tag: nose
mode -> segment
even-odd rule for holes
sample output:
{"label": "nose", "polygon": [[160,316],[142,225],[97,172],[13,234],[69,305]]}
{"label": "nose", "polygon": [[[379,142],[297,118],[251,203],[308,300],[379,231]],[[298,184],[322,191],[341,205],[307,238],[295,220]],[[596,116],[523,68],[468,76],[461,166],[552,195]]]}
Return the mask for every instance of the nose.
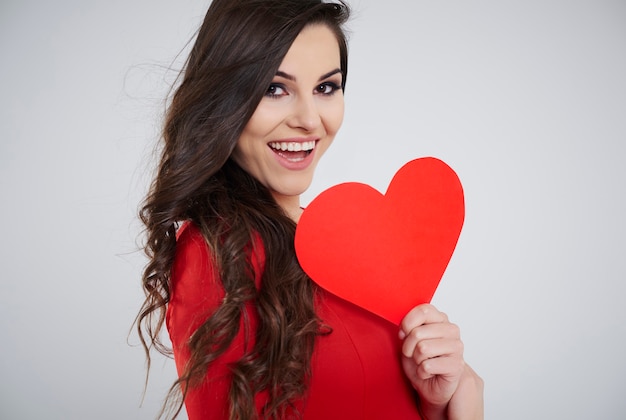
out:
{"label": "nose", "polygon": [[310,132],[318,128],[321,124],[321,116],[314,95],[305,95],[297,98],[294,104],[293,112],[288,120],[288,125],[293,128],[298,128]]}

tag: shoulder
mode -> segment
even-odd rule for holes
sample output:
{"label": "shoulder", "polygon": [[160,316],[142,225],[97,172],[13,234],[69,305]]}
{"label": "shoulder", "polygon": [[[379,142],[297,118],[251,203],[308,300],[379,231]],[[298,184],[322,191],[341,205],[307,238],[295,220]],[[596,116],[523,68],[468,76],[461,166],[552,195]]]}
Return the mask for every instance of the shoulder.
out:
{"label": "shoulder", "polygon": [[176,237],[176,256],[177,260],[181,255],[191,254],[199,256],[205,254],[209,254],[208,246],[199,228],[193,222],[185,222],[178,231]]}
{"label": "shoulder", "polygon": [[224,291],[208,245],[198,227],[187,221],[180,229],[177,234],[176,250],[171,272],[170,283],[170,298],[167,311],[167,325],[171,335],[174,330],[186,335],[197,328],[221,303],[224,296]]}
{"label": "shoulder", "polygon": [[[178,278],[181,270],[184,272],[213,270],[215,269],[214,256],[207,242],[199,228],[193,222],[185,222],[180,228],[177,233],[176,250],[172,273],[173,281]],[[265,252],[262,240],[258,233],[253,232],[251,241],[246,247],[244,251],[249,259],[258,276],[263,270],[265,261]],[[216,272],[213,276],[219,276]]]}
{"label": "shoulder", "polygon": [[208,292],[207,288],[212,289],[221,284],[217,279],[218,275],[213,259],[213,255],[206,241],[199,228],[194,224],[186,221],[177,233],[176,250],[171,275],[171,286],[173,294],[185,293],[188,288],[194,295],[203,294],[198,292]]}
{"label": "shoulder", "polygon": [[213,273],[215,266],[213,262],[213,256],[206,241],[199,228],[194,224],[186,221],[177,233],[176,250],[171,273],[172,283],[172,287],[175,288],[182,282],[191,280],[201,282],[209,277],[214,277],[216,273]]}

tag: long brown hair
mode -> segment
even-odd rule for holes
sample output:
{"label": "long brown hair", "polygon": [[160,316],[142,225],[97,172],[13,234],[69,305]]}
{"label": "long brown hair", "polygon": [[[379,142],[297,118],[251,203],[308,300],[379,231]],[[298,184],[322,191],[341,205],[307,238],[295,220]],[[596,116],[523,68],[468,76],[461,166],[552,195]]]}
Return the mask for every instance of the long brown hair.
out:
{"label": "long brown hair", "polygon": [[[231,420],[256,418],[254,395],[261,391],[269,392],[269,401],[263,416],[280,418],[306,391],[315,337],[321,333],[320,322],[314,311],[312,284],[297,263],[293,243],[295,224],[276,203],[267,189],[229,158],[244,128],[266,91],[293,41],[304,27],[313,23],[325,23],[335,34],[339,45],[344,88],[347,74],[347,44],[342,27],[350,12],[344,3],[325,3],[319,0],[214,0],[208,10],[167,111],[163,132],[163,148],[156,176],[139,215],[146,228],[145,251],[149,260],[142,277],[146,299],[137,317],[136,325],[150,365],[150,350],[153,346],[164,355],[171,352],[159,339],[170,297],[170,273],[175,253],[177,229],[182,221],[191,221],[199,227],[213,255],[216,267],[228,298],[190,338],[191,359],[185,371],[174,384],[168,396],[167,402],[202,382],[208,365],[226,349],[238,332],[245,302],[253,301],[259,316],[259,322],[254,349],[234,365],[230,394]],[[260,235],[266,258],[260,291],[255,287],[248,251],[254,234]],[[180,401],[172,416],[177,417],[184,403]]]}

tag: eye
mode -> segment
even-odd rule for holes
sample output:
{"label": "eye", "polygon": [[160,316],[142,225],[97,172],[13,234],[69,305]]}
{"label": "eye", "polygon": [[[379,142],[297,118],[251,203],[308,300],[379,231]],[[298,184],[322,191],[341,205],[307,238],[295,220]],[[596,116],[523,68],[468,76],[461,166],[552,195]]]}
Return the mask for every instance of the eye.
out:
{"label": "eye", "polygon": [[272,83],[268,88],[265,94],[266,98],[267,97],[275,98],[287,95],[287,92],[283,85]]}
{"label": "eye", "polygon": [[337,83],[333,82],[324,82],[316,87],[315,92],[324,95],[330,95],[334,94],[337,90],[341,89],[339,85]]}

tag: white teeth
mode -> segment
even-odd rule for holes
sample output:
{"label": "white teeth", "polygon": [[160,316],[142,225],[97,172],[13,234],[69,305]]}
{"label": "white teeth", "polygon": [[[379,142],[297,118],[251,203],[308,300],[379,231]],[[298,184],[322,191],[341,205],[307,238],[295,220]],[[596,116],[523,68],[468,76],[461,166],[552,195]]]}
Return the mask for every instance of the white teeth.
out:
{"label": "white teeth", "polygon": [[273,142],[269,143],[270,147],[276,150],[285,151],[295,152],[304,151],[309,151],[314,149],[315,145],[315,141],[310,141],[306,142]]}

